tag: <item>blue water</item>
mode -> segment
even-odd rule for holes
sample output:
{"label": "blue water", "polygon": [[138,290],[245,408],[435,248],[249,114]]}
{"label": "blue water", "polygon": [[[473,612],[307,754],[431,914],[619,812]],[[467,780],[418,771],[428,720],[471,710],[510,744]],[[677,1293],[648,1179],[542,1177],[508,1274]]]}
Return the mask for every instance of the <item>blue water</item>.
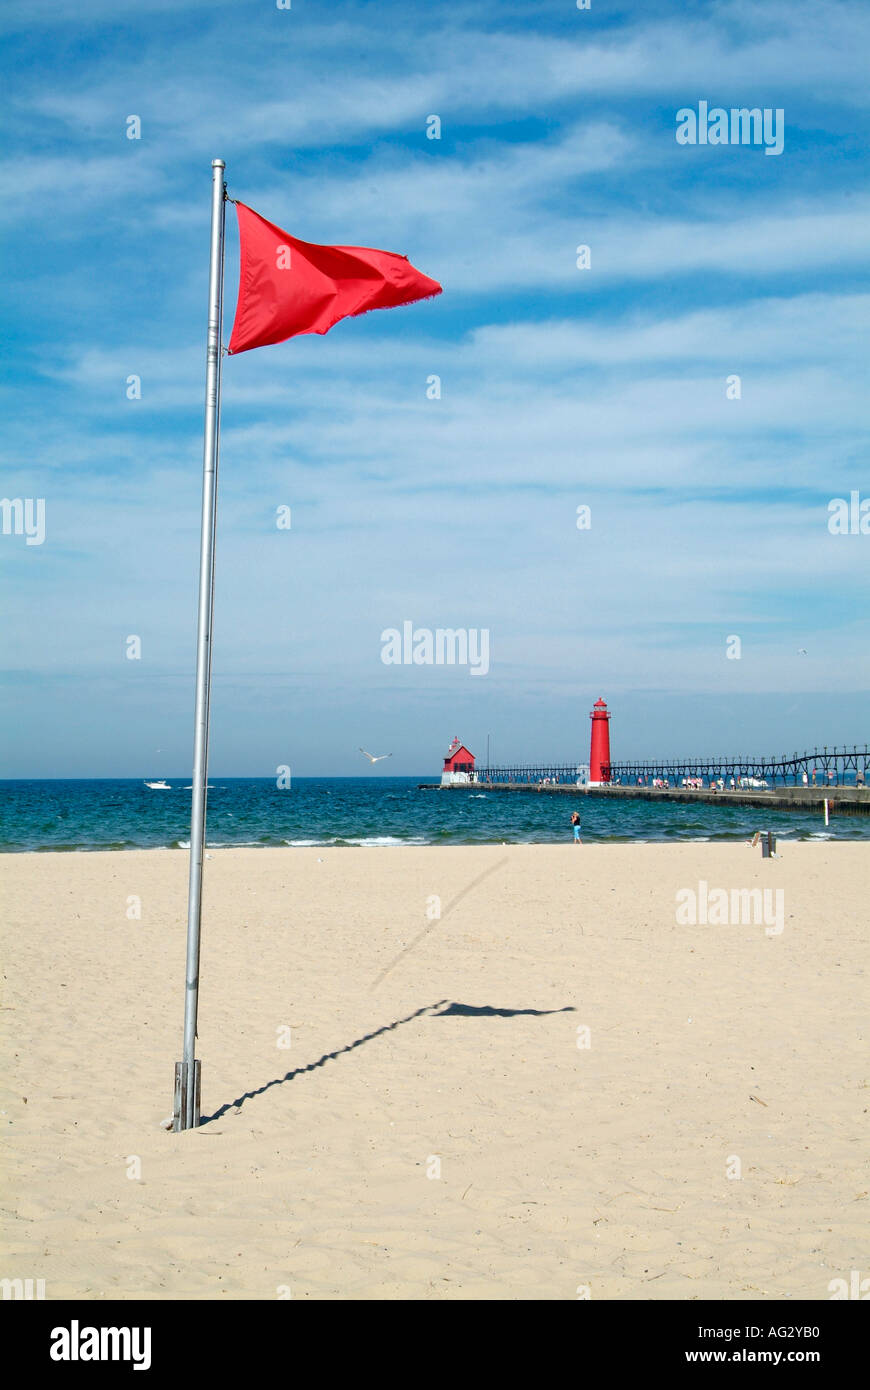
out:
{"label": "blue water", "polygon": [[[213,778],[208,797],[208,846],[390,846],[435,844],[568,843],[571,839],[570,814],[577,807],[582,815],[583,841],[742,840],[761,827],[788,838],[864,839],[870,837],[870,817],[833,817],[827,831],[820,815],[700,803],[618,802],[577,795],[417,789],[425,777],[294,779],[291,789],[278,790],[273,779]],[[189,842],[190,774],[167,779],[172,790],[150,790],[139,780],[0,781],[0,851],[115,850],[138,848],[186,848]]]}

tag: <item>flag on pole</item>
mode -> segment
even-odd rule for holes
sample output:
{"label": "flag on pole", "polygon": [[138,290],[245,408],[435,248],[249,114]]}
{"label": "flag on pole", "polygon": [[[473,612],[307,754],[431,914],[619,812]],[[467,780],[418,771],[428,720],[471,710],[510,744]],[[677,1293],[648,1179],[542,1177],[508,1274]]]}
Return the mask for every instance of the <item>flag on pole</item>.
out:
{"label": "flag on pole", "polygon": [[317,245],[295,238],[242,203],[236,202],[240,239],[240,281],[236,313],[228,351],[232,355],[301,335],[324,334],[341,319],[377,309],[396,307],[439,295],[443,287],[416,269],[405,256],[371,248]]}
{"label": "flag on pole", "polygon": [[[300,241],[241,204],[236,202],[241,244],[240,289],[229,353],[234,354],[308,333],[325,334],[338,320],[374,309],[409,304],[441,293],[441,285],[415,269],[404,256],[369,248],[323,246]],[[197,631],[195,701],[183,1060],[176,1063],[173,1126],[176,1133],[200,1124],[200,1061],[195,1057],[199,994],[203,862],[205,846],[209,724],[222,359],[222,332],[226,188],[224,160],[213,159],[212,184],[200,560]]]}

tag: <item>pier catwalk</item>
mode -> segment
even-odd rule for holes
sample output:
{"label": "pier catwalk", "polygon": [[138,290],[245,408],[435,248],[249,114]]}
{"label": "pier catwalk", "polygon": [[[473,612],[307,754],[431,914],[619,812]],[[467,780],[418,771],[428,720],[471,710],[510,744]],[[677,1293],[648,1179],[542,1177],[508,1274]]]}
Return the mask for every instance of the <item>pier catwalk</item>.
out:
{"label": "pier catwalk", "polygon": [[576,786],[576,782],[549,782],[489,781],[481,774],[474,783],[448,785],[420,783],[417,789],[444,791],[477,790],[564,795],[611,799],[629,799],[677,803],[701,802],[784,810],[817,811],[822,813],[827,800],[829,815],[870,815],[870,788],[849,786],[783,787],[768,789],[727,788],[723,791],[679,787],[673,788],[657,788],[641,786],[604,785],[593,787]]}

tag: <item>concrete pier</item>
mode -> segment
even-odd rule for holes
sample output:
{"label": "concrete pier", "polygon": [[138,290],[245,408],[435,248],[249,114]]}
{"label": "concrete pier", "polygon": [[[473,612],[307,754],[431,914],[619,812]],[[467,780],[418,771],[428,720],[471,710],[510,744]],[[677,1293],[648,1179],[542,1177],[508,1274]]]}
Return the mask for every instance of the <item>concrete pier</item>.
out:
{"label": "concrete pier", "polygon": [[439,784],[418,784],[418,789],[444,791],[486,792],[493,791],[561,796],[685,803],[709,803],[823,814],[826,798],[830,816],[857,816],[870,814],[870,787],[838,786],[786,786],[769,789],[739,789],[714,792],[707,788],[696,790],[681,788],[660,789],[643,786],[602,786],[587,788],[568,784],[494,783],[481,780],[460,786],[443,786]]}

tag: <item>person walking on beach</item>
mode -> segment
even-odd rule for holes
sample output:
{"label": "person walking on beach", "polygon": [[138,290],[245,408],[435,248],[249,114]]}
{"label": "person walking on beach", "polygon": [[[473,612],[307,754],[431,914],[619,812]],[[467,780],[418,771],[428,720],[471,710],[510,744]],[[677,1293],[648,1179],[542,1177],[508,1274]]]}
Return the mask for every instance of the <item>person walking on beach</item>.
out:
{"label": "person walking on beach", "polygon": [[579,813],[576,810],[571,817],[571,823],[573,827],[573,836],[575,844],[580,844],[581,842],[580,836],[581,824]]}

